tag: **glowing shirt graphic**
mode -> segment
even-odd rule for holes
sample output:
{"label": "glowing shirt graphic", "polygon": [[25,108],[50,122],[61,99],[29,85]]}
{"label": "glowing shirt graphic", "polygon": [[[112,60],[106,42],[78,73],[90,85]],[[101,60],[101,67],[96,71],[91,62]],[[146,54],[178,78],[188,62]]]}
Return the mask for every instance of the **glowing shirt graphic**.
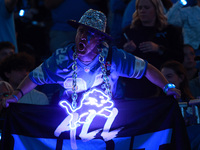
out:
{"label": "glowing shirt graphic", "polygon": [[[72,108],[70,103],[69,102],[64,100],[59,103],[62,107],[66,109],[67,114],[71,115],[70,127],[71,129],[76,128],[78,124],[83,124],[91,121],[89,114],[93,114],[103,116],[107,118],[111,116],[112,114],[112,109],[114,105],[113,101],[106,95],[101,91],[94,89],[93,90],[86,93],[84,95],[80,102],[80,105],[75,109]],[[72,123],[73,117],[73,113],[75,113],[75,112],[79,114],[79,118],[73,125]]]}

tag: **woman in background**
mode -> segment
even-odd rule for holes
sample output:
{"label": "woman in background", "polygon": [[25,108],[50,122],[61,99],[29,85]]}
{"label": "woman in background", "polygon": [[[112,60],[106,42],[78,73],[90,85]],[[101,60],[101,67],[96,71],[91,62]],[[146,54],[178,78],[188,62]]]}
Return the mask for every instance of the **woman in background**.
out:
{"label": "woman in background", "polygon": [[178,101],[183,102],[189,102],[189,100],[194,99],[193,95],[192,95],[190,90],[189,87],[189,81],[186,74],[186,71],[182,64],[176,61],[169,61],[165,63],[161,66],[161,72],[169,82],[175,84],[176,87],[180,90],[181,90],[181,99]]}
{"label": "woman in background", "polygon": [[[169,61],[165,63],[164,63],[161,68],[161,72],[169,82],[175,84],[175,85],[181,92],[181,97],[179,100],[179,102],[187,102],[189,105],[189,101],[192,101],[194,98],[189,88],[189,81],[187,77],[185,68],[184,68],[183,64],[180,63],[176,61]],[[197,119],[195,115],[193,115],[193,111],[191,106],[189,106],[185,108],[185,113],[184,117],[185,123],[187,126],[196,124],[197,120],[195,119]]]}
{"label": "woman in background", "polygon": [[[183,48],[182,50],[183,42],[182,33],[181,29],[168,24],[167,19],[164,14],[164,10],[162,2],[159,0],[136,0],[136,10],[133,15],[133,19],[131,25],[124,29],[124,33],[125,37],[121,41],[120,47],[134,55],[146,60],[158,69],[160,69],[161,64],[169,60],[176,60],[182,63],[183,59]],[[125,98],[146,98],[155,96],[157,92],[157,88],[145,78],[142,78],[139,83],[136,79],[129,79],[123,78],[123,83],[125,83]]]}

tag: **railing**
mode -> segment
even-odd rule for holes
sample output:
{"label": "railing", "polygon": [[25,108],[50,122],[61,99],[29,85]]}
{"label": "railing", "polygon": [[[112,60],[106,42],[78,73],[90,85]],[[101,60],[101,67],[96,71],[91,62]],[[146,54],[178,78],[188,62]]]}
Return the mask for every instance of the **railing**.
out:
{"label": "railing", "polygon": [[192,110],[192,114],[196,121],[195,120],[195,124],[200,124],[200,99],[192,99],[194,100],[190,100],[189,103],[185,102],[179,102],[179,106],[181,110],[182,115],[185,119],[186,115],[186,110],[190,107]]}

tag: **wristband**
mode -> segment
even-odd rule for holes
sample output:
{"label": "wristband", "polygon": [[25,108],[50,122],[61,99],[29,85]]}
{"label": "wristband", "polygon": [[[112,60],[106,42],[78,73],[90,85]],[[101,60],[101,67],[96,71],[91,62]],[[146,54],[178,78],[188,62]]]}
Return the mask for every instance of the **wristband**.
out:
{"label": "wristband", "polygon": [[20,92],[22,97],[24,96],[24,94],[21,89],[17,89],[15,90]]}
{"label": "wristband", "polygon": [[18,101],[19,100],[17,96],[15,95],[11,95]]}
{"label": "wristband", "polygon": [[175,84],[169,83],[165,85],[163,89],[164,93],[166,93],[167,95],[168,90],[172,88],[175,88],[177,86],[173,85]]}

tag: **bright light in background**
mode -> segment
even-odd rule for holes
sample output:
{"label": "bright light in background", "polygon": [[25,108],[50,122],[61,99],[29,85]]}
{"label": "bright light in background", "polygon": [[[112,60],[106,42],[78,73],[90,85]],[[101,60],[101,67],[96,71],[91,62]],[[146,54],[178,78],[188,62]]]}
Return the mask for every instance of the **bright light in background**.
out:
{"label": "bright light in background", "polygon": [[186,5],[187,3],[187,1],[185,0],[180,0],[180,1],[182,5]]}
{"label": "bright light in background", "polygon": [[25,10],[21,9],[19,12],[19,16],[22,16],[20,17],[24,16],[25,12]]}
{"label": "bright light in background", "polygon": [[[67,101],[63,100],[59,102],[59,105],[64,108],[66,109],[67,115],[68,113],[71,117],[70,124],[70,128],[73,129],[77,128],[80,125],[78,124],[82,124],[87,123],[91,121],[91,117],[90,119],[91,114],[99,115],[108,118],[112,116],[112,109],[114,105],[113,101],[109,99],[111,98],[110,97],[99,90],[93,89],[92,91],[86,92],[80,102],[80,106],[75,109],[72,108],[71,104]],[[78,120],[73,120],[73,113],[78,113],[79,115]],[[73,121],[73,123],[71,122]]]}

